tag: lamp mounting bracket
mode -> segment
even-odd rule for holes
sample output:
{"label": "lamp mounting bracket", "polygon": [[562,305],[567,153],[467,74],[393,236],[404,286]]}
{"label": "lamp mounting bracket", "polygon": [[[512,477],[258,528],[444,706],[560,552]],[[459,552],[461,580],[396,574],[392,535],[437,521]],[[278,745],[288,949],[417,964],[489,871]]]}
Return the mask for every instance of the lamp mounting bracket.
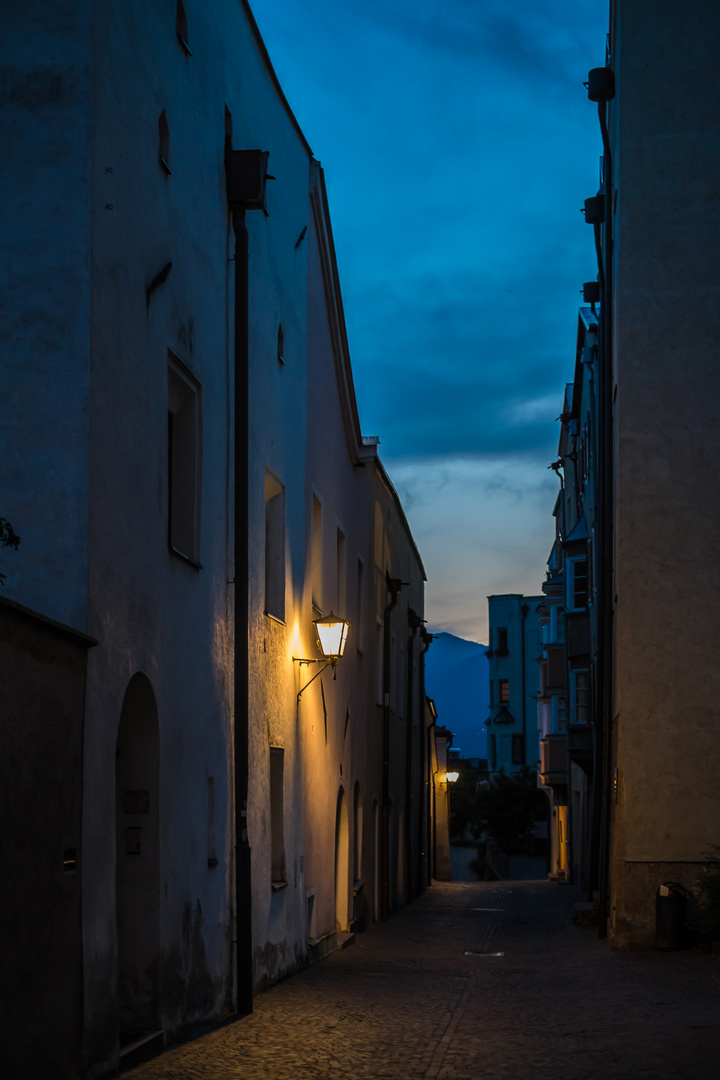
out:
{"label": "lamp mounting bracket", "polygon": [[[327,667],[332,667],[333,671],[333,679],[336,679],[336,670],[337,658],[333,658],[326,661],[313,676],[300,690],[297,695],[297,701],[299,702],[300,698],[303,693],[322,673]],[[321,662],[316,660],[304,661],[300,660],[300,663],[318,663]]]}

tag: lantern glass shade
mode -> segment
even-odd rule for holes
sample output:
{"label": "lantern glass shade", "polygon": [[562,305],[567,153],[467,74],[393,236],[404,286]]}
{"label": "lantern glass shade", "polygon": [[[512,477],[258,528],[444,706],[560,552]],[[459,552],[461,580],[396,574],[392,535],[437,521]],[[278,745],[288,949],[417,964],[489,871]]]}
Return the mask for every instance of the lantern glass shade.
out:
{"label": "lantern glass shade", "polygon": [[349,623],[336,616],[331,612],[329,616],[313,621],[317,630],[319,647],[326,658],[337,658],[343,655],[349,627]]}
{"label": "lantern glass shade", "polygon": [[456,782],[459,777],[459,773],[456,771],[450,771],[446,773],[446,778],[447,782],[452,783]]}

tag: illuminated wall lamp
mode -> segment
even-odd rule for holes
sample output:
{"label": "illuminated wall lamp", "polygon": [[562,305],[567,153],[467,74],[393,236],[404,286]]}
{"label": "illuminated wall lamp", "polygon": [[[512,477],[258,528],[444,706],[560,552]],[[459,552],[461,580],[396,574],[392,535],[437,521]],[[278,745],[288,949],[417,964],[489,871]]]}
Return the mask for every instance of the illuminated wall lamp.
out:
{"label": "illuminated wall lamp", "polygon": [[314,620],[313,624],[316,628],[318,640],[318,647],[322,655],[322,659],[302,658],[293,657],[294,661],[300,664],[311,664],[324,662],[322,666],[310,680],[299,691],[297,696],[298,702],[305,689],[329,666],[333,668],[333,679],[336,679],[336,668],[338,659],[343,655],[348,635],[349,623],[336,616],[331,612],[328,616]]}
{"label": "illuminated wall lamp", "polygon": [[453,783],[457,781],[459,777],[459,772],[455,771],[451,771],[446,773],[446,781],[449,783]]}

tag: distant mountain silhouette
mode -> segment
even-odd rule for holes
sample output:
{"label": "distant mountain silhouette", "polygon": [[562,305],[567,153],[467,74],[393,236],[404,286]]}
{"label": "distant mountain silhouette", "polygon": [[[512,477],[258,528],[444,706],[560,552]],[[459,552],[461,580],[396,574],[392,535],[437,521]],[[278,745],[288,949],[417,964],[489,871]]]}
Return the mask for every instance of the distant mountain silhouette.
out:
{"label": "distant mountain silhouette", "polygon": [[485,654],[487,646],[443,632],[435,635],[426,655],[426,693],[434,700],[438,715],[438,723],[454,732],[453,747],[461,749],[463,757],[487,757],[487,744],[485,723],[489,710],[489,687],[488,660]]}

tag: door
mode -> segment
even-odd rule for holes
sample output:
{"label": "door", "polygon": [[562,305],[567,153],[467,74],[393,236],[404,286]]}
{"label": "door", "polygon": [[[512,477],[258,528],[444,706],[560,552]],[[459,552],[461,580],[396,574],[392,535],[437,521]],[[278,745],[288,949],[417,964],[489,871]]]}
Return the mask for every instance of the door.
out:
{"label": "door", "polygon": [[157,708],[151,684],[144,674],[136,673],[129,683],[122,706],[116,749],[116,889],[119,1019],[122,1044],[124,1035],[157,1030],[159,1026],[159,833],[158,793],[159,781],[159,741]]}

